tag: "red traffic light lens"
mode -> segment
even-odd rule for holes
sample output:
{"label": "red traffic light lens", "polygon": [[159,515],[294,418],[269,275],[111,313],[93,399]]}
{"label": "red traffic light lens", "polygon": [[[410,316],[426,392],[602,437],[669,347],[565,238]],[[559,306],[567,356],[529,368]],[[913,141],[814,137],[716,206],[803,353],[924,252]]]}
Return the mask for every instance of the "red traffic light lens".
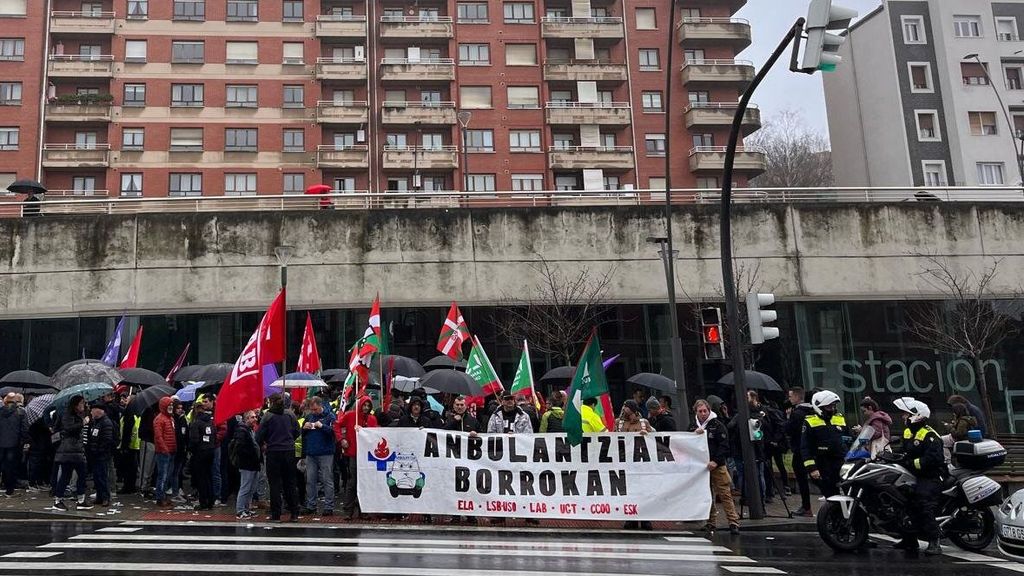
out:
{"label": "red traffic light lens", "polygon": [[719,344],[721,341],[721,333],[720,326],[717,325],[703,326],[703,338],[705,343],[712,344]]}

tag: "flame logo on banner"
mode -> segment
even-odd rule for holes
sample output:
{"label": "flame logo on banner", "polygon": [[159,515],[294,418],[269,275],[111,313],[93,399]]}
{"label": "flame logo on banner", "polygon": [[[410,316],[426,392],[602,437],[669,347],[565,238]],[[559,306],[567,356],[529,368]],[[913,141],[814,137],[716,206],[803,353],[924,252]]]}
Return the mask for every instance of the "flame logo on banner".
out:
{"label": "flame logo on banner", "polygon": [[386,440],[387,439],[382,438],[378,444],[374,452],[374,456],[379,459],[385,459],[389,456],[391,451]]}

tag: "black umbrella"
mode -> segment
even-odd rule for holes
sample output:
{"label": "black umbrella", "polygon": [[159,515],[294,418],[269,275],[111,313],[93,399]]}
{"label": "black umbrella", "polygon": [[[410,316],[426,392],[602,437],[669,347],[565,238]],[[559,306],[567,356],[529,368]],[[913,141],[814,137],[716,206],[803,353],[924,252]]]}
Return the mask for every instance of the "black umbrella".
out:
{"label": "black umbrella", "polygon": [[[782,388],[777,381],[768,375],[757,371],[746,370],[744,373],[745,385],[747,389],[751,389],[767,391],[781,392]],[[732,372],[721,377],[717,382],[724,385],[730,386],[734,385],[734,377]]]}
{"label": "black umbrella", "polygon": [[330,369],[325,369],[320,372],[320,376],[326,381],[330,378],[338,375],[343,373],[347,375],[348,370],[343,368],[332,368]]}
{"label": "black umbrella", "polygon": [[150,370],[142,368],[124,368],[119,371],[124,379],[123,382],[129,384],[145,387],[163,385],[167,384],[165,378],[159,374]]}
{"label": "black umbrella", "polygon": [[160,399],[168,396],[172,396],[176,391],[172,386],[165,384],[150,387],[135,395],[129,403],[127,409],[127,414],[132,415],[141,415],[148,409],[157,405]]}
{"label": "black umbrella", "polygon": [[659,374],[649,373],[646,372],[637,374],[627,379],[627,382],[635,384],[656,390],[670,393],[676,391],[675,381],[669,378]]}
{"label": "black umbrella", "polygon": [[233,368],[233,364],[227,363],[216,363],[205,366],[195,377],[194,380],[203,381],[209,383],[222,383],[230,374]]}
{"label": "black umbrella", "polygon": [[555,385],[556,384],[567,384],[571,382],[575,375],[576,371],[576,366],[563,366],[551,369],[542,376],[540,380],[543,383]]}
{"label": "black umbrella", "polygon": [[28,179],[21,179],[14,182],[7,187],[7,190],[13,193],[34,194],[43,194],[47,192],[47,189],[40,183],[34,180]]}
{"label": "black umbrella", "polygon": [[348,377],[349,373],[348,369],[334,369],[329,377],[325,374],[321,374],[325,377],[325,381],[329,384],[340,384],[345,382]]}
{"label": "black umbrella", "polygon": [[467,363],[463,360],[455,361],[448,356],[443,354],[433,357],[422,365],[427,370],[444,368],[449,369],[458,369],[465,370]]}
{"label": "black umbrella", "polygon": [[174,381],[178,382],[192,381],[201,380],[196,376],[207,366],[203,365],[186,365],[179,369],[174,376]]}
{"label": "black umbrella", "polygon": [[393,369],[393,374],[412,378],[419,377],[423,377],[426,373],[423,366],[413,359],[408,357],[396,355],[383,356],[381,360],[382,370],[387,371]]}
{"label": "black umbrella", "polygon": [[429,388],[442,392],[453,394],[473,396],[478,396],[482,394],[482,388],[475,380],[464,372],[452,369],[438,369],[431,371],[419,380],[420,387]]}
{"label": "black umbrella", "polygon": [[95,359],[81,359],[66,364],[57,370],[51,378],[50,385],[60,391],[72,386],[85,383],[105,383],[115,387],[124,379],[117,370]]}
{"label": "black umbrella", "polygon": [[52,389],[49,377],[39,372],[31,370],[18,370],[9,373],[0,378],[0,383],[6,384],[22,388],[33,388]]}

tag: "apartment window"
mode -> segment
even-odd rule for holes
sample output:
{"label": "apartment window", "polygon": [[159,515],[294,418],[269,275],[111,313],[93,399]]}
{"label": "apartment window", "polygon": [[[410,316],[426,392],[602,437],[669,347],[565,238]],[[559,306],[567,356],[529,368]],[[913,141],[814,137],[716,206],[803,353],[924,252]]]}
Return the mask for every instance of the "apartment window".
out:
{"label": "apartment window", "polygon": [[121,173],[120,194],[123,197],[138,197],[142,195],[143,185],[143,173]]}
{"label": "apartment window", "polygon": [[18,38],[4,38],[0,40],[0,60],[5,61],[24,61],[24,53],[25,43],[24,39]]}
{"label": "apartment window", "polygon": [[636,8],[635,14],[636,18],[636,26],[637,30],[657,30],[655,8]]}
{"label": "apartment window", "polygon": [[144,138],[145,132],[143,128],[124,128],[122,131],[122,143],[121,145],[122,151],[141,151],[144,147]]}
{"label": "apartment window", "polygon": [[471,174],[467,176],[467,190],[472,191],[488,191],[486,192],[495,191],[495,175],[491,174]]}
{"label": "apartment window", "polygon": [[23,87],[21,82],[0,82],[0,105],[22,105],[22,89]]}
{"label": "apartment window", "polygon": [[226,44],[226,64],[258,64],[258,43],[250,41],[241,42],[237,41],[228,41]]}
{"label": "apartment window", "polygon": [[205,60],[205,45],[203,41],[172,41],[172,50],[171,63],[202,64]]}
{"label": "apartment window", "polygon": [[0,127],[0,151],[13,151],[19,149],[19,139],[20,129],[16,127]]}
{"label": "apartment window", "polygon": [[355,177],[335,177],[333,180],[333,190],[344,192],[349,191],[355,191]]}
{"label": "apartment window", "polygon": [[467,109],[486,109],[492,107],[492,88],[489,86],[460,86],[460,108]]}
{"label": "apartment window", "polygon": [[702,49],[684,49],[684,60],[687,62],[700,61],[705,59],[705,51]]}
{"label": "apartment window", "polygon": [[145,106],[146,96],[146,88],[145,84],[125,84],[124,87],[123,106],[130,107],[134,107]]}
{"label": "apartment window", "polygon": [[127,4],[127,19],[136,19],[143,20],[148,18],[148,0],[129,0]]}
{"label": "apartment window", "polygon": [[125,45],[125,62],[134,63],[145,63],[147,59],[147,40],[126,40]]}
{"label": "apartment window", "polygon": [[665,177],[649,177],[648,182],[648,190],[664,190],[667,186]]}
{"label": "apartment window", "polygon": [[982,33],[981,20],[980,16],[972,15],[962,15],[958,16],[954,15],[954,36],[963,38],[966,37],[981,37]]}
{"label": "apartment window", "polygon": [[0,16],[25,16],[27,13],[26,0],[0,0]]}
{"label": "apartment window", "polygon": [[205,21],[205,1],[174,0],[173,7],[173,20],[198,21]]}
{"label": "apartment window", "polygon": [[927,42],[924,24],[924,17],[916,14],[911,16],[902,16],[901,19],[903,30],[904,44],[926,44]]}
{"label": "apartment window", "polygon": [[645,91],[641,93],[642,106],[643,112],[663,112],[662,92],[658,91]]}
{"label": "apartment window", "polygon": [[647,156],[665,156],[665,134],[647,134],[645,137],[645,148]]}
{"label": "apartment window", "polygon": [[178,196],[200,196],[202,193],[202,174],[198,173],[171,173],[169,176],[169,196],[175,197]]}
{"label": "apartment window", "polygon": [[577,190],[579,187],[578,179],[576,175],[555,175],[555,189],[559,191],[566,191]]}
{"label": "apartment window", "polygon": [[283,56],[282,63],[289,65],[304,64],[304,43],[300,42],[285,42],[283,45]]}
{"label": "apartment window", "polygon": [[225,131],[225,151],[234,152],[257,152],[257,128],[227,128]]}
{"label": "apartment window", "polygon": [[283,88],[283,108],[304,108],[304,87],[301,85],[285,85]]}
{"label": "apartment window", "polygon": [[305,182],[304,173],[285,173],[283,176],[283,194],[303,194],[305,190]]}
{"label": "apartment window", "polygon": [[493,130],[489,129],[472,129],[464,131],[465,139],[464,145],[467,152],[494,152]]}
{"label": "apartment window", "polygon": [[909,75],[911,84],[911,92],[916,93],[933,93],[931,67],[930,63],[912,62],[908,64]]}
{"label": "apartment window", "polygon": [[933,110],[916,110],[915,115],[918,133],[918,140],[924,142],[934,142],[941,141],[941,135],[939,129],[939,121],[937,111]]}
{"label": "apartment window", "polygon": [[475,3],[461,2],[457,4],[457,19],[458,23],[488,23],[488,5],[485,3]]}
{"label": "apartment window", "polygon": [[225,173],[225,189],[224,191],[226,196],[256,195],[256,173]]}
{"label": "apartment window", "polygon": [[997,135],[996,112],[969,112],[969,121],[971,134],[977,136]]}
{"label": "apartment window", "polygon": [[489,44],[459,44],[459,65],[467,66],[471,66],[490,65]]}
{"label": "apartment window", "polygon": [[226,85],[226,108],[257,108],[257,86],[241,85]]}
{"label": "apartment window", "polygon": [[94,195],[96,188],[96,178],[93,176],[75,176],[72,180],[72,191],[73,195]]}
{"label": "apartment window", "polygon": [[995,20],[996,31],[997,37],[999,41],[1019,41],[1019,36],[1016,18],[1012,17],[997,17]]}
{"label": "apartment window", "polygon": [[511,179],[512,191],[542,191],[544,186],[543,175],[539,174],[512,174]]}
{"label": "apartment window", "polygon": [[696,188],[701,189],[719,189],[720,187],[719,181],[717,177],[701,177],[696,179]]}
{"label": "apartment window", "polygon": [[509,132],[510,148],[510,152],[541,152],[541,135],[539,130],[512,130]]}
{"label": "apartment window", "polygon": [[985,65],[974,62],[961,62],[961,72],[964,85],[988,85],[989,82]]}
{"label": "apartment window", "polygon": [[304,129],[283,129],[283,152],[305,152],[304,139]]}
{"label": "apartment window", "polygon": [[657,49],[644,48],[639,50],[639,65],[641,70],[646,71],[656,71],[660,70],[659,57],[659,50]]}
{"label": "apartment window", "polygon": [[[386,135],[386,146],[389,146],[397,148],[404,148],[408,147],[406,134],[402,133],[391,133]],[[337,147],[338,137],[341,135],[335,134],[335,143]],[[352,135],[344,135],[349,137]]]}
{"label": "apartment window", "polygon": [[[351,133],[335,133],[333,137],[333,144],[336,150],[340,150],[352,148],[356,143],[355,134]],[[394,142],[398,142],[396,135],[387,135],[386,140],[386,145],[399,145]],[[402,133],[400,140],[401,146],[405,147],[405,135]]]}
{"label": "apartment window", "polygon": [[1003,163],[998,163],[982,162],[977,164],[978,181],[979,185],[1004,185],[1004,180],[1003,170],[1004,166]]}
{"label": "apartment window", "polygon": [[426,191],[443,191],[448,189],[447,178],[444,176],[426,176],[422,178],[422,188]]}
{"label": "apartment window", "polygon": [[420,103],[424,106],[439,106],[441,101],[441,90],[429,90],[423,89],[420,94]]}
{"label": "apartment window", "polygon": [[535,16],[534,5],[531,3],[509,2],[503,3],[504,23],[509,24],[531,24],[535,23]]}
{"label": "apartment window", "polygon": [[534,109],[539,107],[539,91],[537,86],[530,86],[526,87],[507,87],[507,104],[509,109]]}
{"label": "apartment window", "polygon": [[285,0],[283,4],[283,22],[304,22],[304,4],[302,0]]}
{"label": "apartment window", "polygon": [[704,133],[700,134],[691,134],[691,140],[693,147],[710,147],[714,146],[714,135],[709,133]]}
{"label": "apartment window", "polygon": [[170,151],[179,151],[200,152],[203,148],[203,132],[202,128],[171,128],[170,133]]}
{"label": "apartment window", "polygon": [[700,18],[702,15],[700,8],[680,8],[680,16],[685,19],[692,18]]}
{"label": "apartment window", "polygon": [[1009,90],[1021,90],[1024,78],[1024,66],[1017,64],[1012,65],[1004,65],[1004,74],[1006,82],[1006,88]]}
{"label": "apartment window", "polygon": [[258,21],[258,4],[256,0],[227,0],[226,21]]}
{"label": "apartment window", "polygon": [[603,176],[602,181],[604,191],[605,190],[617,190],[621,189],[620,180],[618,176]]}
{"label": "apartment window", "polygon": [[505,44],[505,64],[511,66],[534,66],[538,64],[536,44]]}
{"label": "apartment window", "polygon": [[172,84],[171,89],[171,107],[202,107],[204,98],[204,89],[202,84]]}
{"label": "apartment window", "polygon": [[426,133],[421,136],[421,148],[429,150],[440,150],[444,144],[444,135],[439,133]]}
{"label": "apartment window", "polygon": [[924,185],[930,187],[943,187],[947,185],[946,178],[946,171],[945,162],[941,161],[926,161],[922,162],[924,181]]}
{"label": "apartment window", "polygon": [[688,101],[692,104],[706,103],[710,102],[710,93],[707,91],[688,91]]}

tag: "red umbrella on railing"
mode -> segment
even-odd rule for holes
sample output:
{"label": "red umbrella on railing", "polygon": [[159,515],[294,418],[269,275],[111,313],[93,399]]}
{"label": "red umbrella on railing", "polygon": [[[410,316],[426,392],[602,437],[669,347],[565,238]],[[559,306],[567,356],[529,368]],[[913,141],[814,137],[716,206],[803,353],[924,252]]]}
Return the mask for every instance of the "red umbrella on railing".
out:
{"label": "red umbrella on railing", "polygon": [[310,195],[319,195],[323,196],[319,201],[319,205],[320,209],[329,209],[333,208],[333,201],[328,197],[326,195],[330,194],[332,190],[331,186],[323,184],[316,184],[310,186],[305,190],[305,194]]}

